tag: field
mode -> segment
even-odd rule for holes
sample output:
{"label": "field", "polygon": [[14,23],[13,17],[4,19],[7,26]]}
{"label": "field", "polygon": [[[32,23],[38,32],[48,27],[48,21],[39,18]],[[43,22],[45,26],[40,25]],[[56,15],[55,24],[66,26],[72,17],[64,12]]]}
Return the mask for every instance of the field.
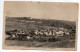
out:
{"label": "field", "polygon": [[57,20],[53,20],[47,19],[49,20],[45,19],[47,20],[43,19],[28,19],[24,17],[24,18],[21,17],[20,19],[19,17],[17,18],[18,17],[12,18],[8,17],[10,18],[6,18],[6,24],[5,25],[6,29],[4,30],[9,31],[15,29],[24,29],[24,31],[38,29],[42,29],[40,30],[44,29],[42,30],[47,29],[49,29],[53,27],[60,27],[70,29],[75,29],[76,27],[76,23],[73,21],[69,21]]}
{"label": "field", "polygon": [[8,46],[17,46],[30,47],[41,47],[54,48],[74,48],[75,46],[75,42],[74,38],[76,37],[72,36],[66,36],[68,37],[64,36],[66,37],[60,37],[55,41],[50,42],[46,41],[45,42],[33,41],[25,41],[13,40],[6,40],[5,44]]}
{"label": "field", "polygon": [[[8,18],[6,20],[5,28],[6,27],[5,31],[9,31],[15,29],[21,30],[19,29],[21,29],[25,31],[26,34],[28,30],[41,29],[49,29],[54,26],[55,27],[61,27],[69,29],[71,28],[75,29],[76,28],[75,24],[77,23],[73,22],[66,21],[52,20],[47,20],[43,19],[45,20],[34,19],[20,18],[22,19],[18,18],[13,18],[15,19],[11,18],[12,19]],[[61,37],[57,37],[59,38],[55,41],[50,41],[52,42],[47,41],[43,42],[37,41],[29,41],[31,40],[27,41],[29,40],[24,41],[16,40],[5,40],[5,44],[8,46],[17,46],[30,47],[41,47],[54,48],[74,48],[75,46],[75,34],[71,35],[67,35],[66,37],[66,35]]]}

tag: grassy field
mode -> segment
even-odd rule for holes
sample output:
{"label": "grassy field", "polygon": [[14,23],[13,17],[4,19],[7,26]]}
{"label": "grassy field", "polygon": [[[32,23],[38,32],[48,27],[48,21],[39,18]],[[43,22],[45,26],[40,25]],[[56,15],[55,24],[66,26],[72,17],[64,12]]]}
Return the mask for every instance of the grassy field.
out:
{"label": "grassy field", "polygon": [[[5,25],[6,29],[4,30],[9,31],[13,29],[24,29],[24,31],[26,31],[32,29],[30,30],[38,29],[42,29],[40,30],[45,29],[50,29],[52,27],[61,27],[69,29],[71,28],[75,29],[76,27],[76,23],[74,22],[69,21],[55,20],[46,20],[34,19],[30,19],[28,20],[23,18],[21,19],[16,19],[16,17],[14,18],[6,18],[6,24]],[[28,23],[28,21],[29,21],[29,22]]]}
{"label": "grassy field", "polygon": [[[31,29],[34,29],[32,30],[37,29],[49,29],[53,26],[59,27],[63,27],[67,28],[71,27],[75,28],[75,23],[73,22],[62,21],[52,20],[53,21],[49,20],[38,20],[38,19],[34,21],[36,22],[27,22],[27,20],[18,20],[20,19],[13,20],[13,18],[11,19],[7,19],[6,22],[5,27],[7,28],[4,30],[9,31],[15,29],[19,29],[17,30],[22,29],[26,32]],[[31,47],[41,47],[54,48],[74,48],[75,46],[75,35],[73,36],[66,36],[60,37],[55,41],[50,42],[48,41],[43,42],[35,41],[29,41],[25,40],[27,41],[12,40],[6,40],[5,43],[6,45],[11,46],[18,46]],[[30,18],[30,20],[31,20],[31,19]],[[52,25],[52,26],[51,27],[51,25]]]}
{"label": "grassy field", "polygon": [[73,36],[69,36],[65,37],[60,37],[55,41],[50,42],[46,41],[45,42],[33,41],[25,41],[13,40],[6,40],[5,44],[8,46],[17,46],[30,47],[41,47],[54,48],[74,48],[75,46],[75,41]]}

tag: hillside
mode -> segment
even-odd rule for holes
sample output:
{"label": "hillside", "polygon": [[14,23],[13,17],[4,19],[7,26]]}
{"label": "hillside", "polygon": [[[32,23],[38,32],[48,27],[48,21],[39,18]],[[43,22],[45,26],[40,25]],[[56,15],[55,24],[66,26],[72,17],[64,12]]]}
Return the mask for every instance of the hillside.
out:
{"label": "hillside", "polygon": [[47,29],[53,27],[60,27],[70,29],[75,29],[76,27],[76,22],[68,21],[58,20],[44,19],[33,19],[29,17],[11,17],[13,18],[7,17],[6,20],[6,26],[7,30],[16,29],[22,29],[26,30],[33,29]]}

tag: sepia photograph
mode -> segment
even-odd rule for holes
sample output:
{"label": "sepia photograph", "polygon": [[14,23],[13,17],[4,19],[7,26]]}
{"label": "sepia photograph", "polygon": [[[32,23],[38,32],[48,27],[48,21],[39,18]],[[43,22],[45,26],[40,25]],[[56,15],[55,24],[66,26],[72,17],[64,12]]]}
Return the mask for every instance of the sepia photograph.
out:
{"label": "sepia photograph", "polygon": [[3,23],[4,21],[3,28],[3,49],[14,49],[29,50],[69,50],[74,51],[72,50],[77,50],[77,33],[78,27],[77,29],[78,23],[77,25],[78,21],[78,3],[74,3],[58,2],[34,2],[30,1],[32,2],[24,1],[5,1],[4,4],[4,14]]}

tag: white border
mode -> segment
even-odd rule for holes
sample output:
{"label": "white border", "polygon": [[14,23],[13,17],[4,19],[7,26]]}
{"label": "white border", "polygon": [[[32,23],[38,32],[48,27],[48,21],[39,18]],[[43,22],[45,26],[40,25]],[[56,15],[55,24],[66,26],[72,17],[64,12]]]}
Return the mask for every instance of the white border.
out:
{"label": "white border", "polygon": [[[0,52],[50,52],[48,51],[36,50],[3,50],[2,47],[2,33],[3,29],[2,31],[3,27],[3,14],[4,4],[4,0],[1,0],[0,1]],[[79,10],[80,8],[80,0],[5,0],[6,1],[34,1],[47,2],[74,2],[79,3]],[[80,15],[79,13],[78,24],[78,46],[77,51],[68,51],[71,52],[80,52],[80,27],[79,29],[80,25],[80,22],[79,24],[80,20]],[[68,52],[66,51],[50,51],[53,52]],[[80,10],[79,11],[80,13]]]}

